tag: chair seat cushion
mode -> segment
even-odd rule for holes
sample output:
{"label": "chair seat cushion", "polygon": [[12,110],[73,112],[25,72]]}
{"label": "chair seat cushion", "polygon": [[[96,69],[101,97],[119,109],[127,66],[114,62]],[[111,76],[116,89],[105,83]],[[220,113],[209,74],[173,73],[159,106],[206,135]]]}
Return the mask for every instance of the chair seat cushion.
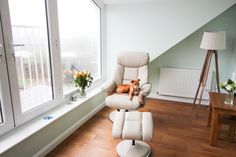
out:
{"label": "chair seat cushion", "polygon": [[139,96],[133,96],[132,100],[131,101],[128,94],[112,94],[114,95],[107,96],[105,100],[105,105],[111,108],[119,109],[132,110],[137,110],[142,104],[139,102],[138,97]]}
{"label": "chair seat cushion", "polygon": [[113,125],[112,134],[114,138],[123,139],[136,140],[140,140],[149,141],[152,139],[153,129],[153,125],[152,114],[149,112],[126,112],[120,111],[122,112],[117,112],[116,115]]}

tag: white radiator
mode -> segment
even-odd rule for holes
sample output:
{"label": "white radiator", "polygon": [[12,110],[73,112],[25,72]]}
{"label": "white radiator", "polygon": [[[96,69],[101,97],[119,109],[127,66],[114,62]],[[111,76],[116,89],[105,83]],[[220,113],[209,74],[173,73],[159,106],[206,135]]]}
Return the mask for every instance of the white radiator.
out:
{"label": "white radiator", "polygon": [[[180,97],[187,98],[194,98],[196,93],[197,88],[199,83],[199,79],[201,71],[199,70],[186,69],[166,68],[162,68],[161,67],[160,72],[159,90],[158,93],[159,95],[170,96]],[[203,99],[208,100],[208,92],[210,88],[211,83],[211,77],[209,73],[207,84],[203,94]],[[199,92],[199,96],[201,91],[201,89]]]}

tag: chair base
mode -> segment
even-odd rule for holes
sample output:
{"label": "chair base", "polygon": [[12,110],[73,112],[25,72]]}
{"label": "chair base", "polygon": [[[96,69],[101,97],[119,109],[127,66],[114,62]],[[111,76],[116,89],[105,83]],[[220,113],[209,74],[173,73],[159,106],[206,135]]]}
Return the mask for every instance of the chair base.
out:
{"label": "chair base", "polygon": [[135,145],[132,145],[132,140],[126,140],[122,141],[118,144],[116,148],[117,152],[120,157],[147,157],[151,154],[151,150],[148,144],[144,142],[140,141],[135,141]]}

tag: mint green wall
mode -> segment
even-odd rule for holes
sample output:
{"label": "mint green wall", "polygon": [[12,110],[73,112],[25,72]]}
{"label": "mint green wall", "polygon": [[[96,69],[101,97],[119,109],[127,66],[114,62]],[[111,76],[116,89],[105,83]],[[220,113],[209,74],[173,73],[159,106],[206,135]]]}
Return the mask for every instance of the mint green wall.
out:
{"label": "mint green wall", "polygon": [[[206,54],[206,50],[200,49],[200,44],[202,36],[204,31],[216,31],[225,30],[227,33],[227,49],[219,52],[219,60],[220,80],[221,82],[231,77],[232,71],[236,69],[236,42],[235,44],[236,36],[236,4],[229,9],[195,32],[167,51],[163,54],[154,60],[150,64],[150,82],[152,82],[153,86],[151,94],[156,94],[158,90],[159,79],[160,69],[162,67],[185,68],[194,69],[201,69]],[[214,64],[211,65],[211,70],[214,70]],[[214,60],[211,61],[214,62]]]}
{"label": "mint green wall", "polygon": [[106,61],[108,78],[111,78],[114,70],[116,63],[116,59],[119,53],[125,51],[139,51],[149,52],[150,58],[151,61],[165,52],[170,48],[194,32],[231,6],[235,4],[236,0],[170,0],[161,0],[159,1],[150,1],[139,3],[127,3],[111,5],[106,5]]}
{"label": "mint green wall", "polygon": [[236,38],[234,41],[235,45],[234,43],[234,51],[232,52],[234,52],[232,60],[232,72],[233,70],[236,74]]}
{"label": "mint green wall", "polygon": [[54,122],[50,125],[44,128],[38,132],[31,136],[3,154],[1,157],[31,157],[35,154],[41,149],[47,145],[53,140],[56,138],[73,125],[81,119],[91,111],[104,102],[105,97],[104,93],[100,93],[95,96],[86,102],[82,104],[72,111],[68,113]]}

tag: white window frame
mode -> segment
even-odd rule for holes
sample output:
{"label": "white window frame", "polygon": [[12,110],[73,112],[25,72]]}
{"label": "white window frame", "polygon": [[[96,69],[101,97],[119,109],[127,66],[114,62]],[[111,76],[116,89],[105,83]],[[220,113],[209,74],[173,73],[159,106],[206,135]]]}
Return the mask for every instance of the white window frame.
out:
{"label": "white window frame", "polygon": [[105,63],[106,63],[105,56],[105,26],[106,22],[105,24],[106,17],[105,19],[105,7],[104,3],[100,0],[92,0],[100,9],[100,39],[101,37],[100,42],[100,46],[101,44],[100,48],[101,49],[100,52],[101,57],[100,55],[101,77],[99,79],[95,80],[93,84],[92,85],[91,89],[95,88],[99,85],[105,81],[106,68]]}
{"label": "white window frame", "polygon": [[[5,57],[5,53],[4,48],[5,50],[3,38],[2,29],[1,17],[0,18],[0,56],[1,54],[0,59],[0,105],[1,109],[0,113],[2,117],[2,123],[0,123],[0,135],[1,135],[11,129],[14,128],[13,114],[12,110],[10,94],[8,78],[7,74],[7,70]],[[1,8],[1,3],[0,1],[0,10]],[[0,14],[1,15],[1,11]]]}
{"label": "white window frame", "polygon": [[59,83],[56,79],[57,74],[57,69],[55,68],[59,67],[56,65],[54,57],[57,56],[53,53],[58,52],[54,49],[56,48],[56,43],[54,42],[54,38],[53,36],[54,34],[52,30],[53,26],[50,25],[54,24],[48,22],[53,11],[53,10],[48,9],[50,5],[48,1],[44,0],[46,4],[45,9],[46,13],[47,25],[48,29],[49,51],[50,55],[51,71],[52,80],[53,96],[53,100],[51,100],[34,108],[33,109],[23,113],[21,112],[20,95],[18,86],[17,75],[16,67],[14,57],[14,51],[12,33],[10,19],[10,14],[8,4],[8,0],[2,0],[4,3],[3,20],[4,39],[6,47],[6,51],[7,65],[9,69],[9,78],[10,83],[12,100],[14,116],[15,118],[15,125],[17,126],[28,121],[41,114],[45,112],[59,104],[58,101],[59,95],[58,91],[59,91],[57,83]]}
{"label": "white window frame", "polygon": [[[105,6],[101,0],[89,0],[92,1],[100,10],[100,57],[101,77],[95,80],[93,80],[93,82],[90,88],[85,90],[89,92],[90,91],[102,84],[105,80],[105,75],[106,71],[105,64]],[[53,28],[56,30],[57,30],[58,36],[58,46],[59,52],[61,52],[60,47],[60,41],[59,28],[59,24],[56,24],[58,25]],[[78,89],[72,89],[72,90],[66,93],[65,93],[64,97],[65,99],[69,99],[69,97]],[[63,94],[63,86],[62,81],[63,82],[61,79],[62,83],[61,81],[62,96]],[[56,21],[54,22],[58,23],[58,13],[55,19]],[[60,66],[61,70],[59,71],[62,71],[62,68],[60,63]],[[60,62],[61,62],[61,58],[60,58]],[[57,56],[60,56],[61,55],[61,54]]]}

